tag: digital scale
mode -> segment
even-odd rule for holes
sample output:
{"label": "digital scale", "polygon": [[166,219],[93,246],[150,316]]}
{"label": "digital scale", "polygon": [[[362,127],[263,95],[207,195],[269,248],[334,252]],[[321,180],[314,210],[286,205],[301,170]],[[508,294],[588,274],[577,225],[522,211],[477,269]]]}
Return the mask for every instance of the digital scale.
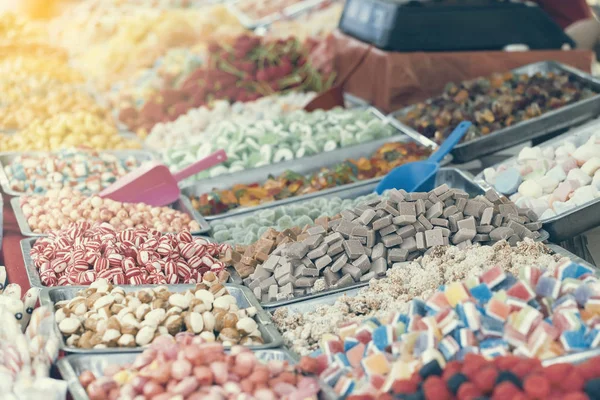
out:
{"label": "digital scale", "polygon": [[552,49],[560,49],[566,44],[574,48],[575,44],[551,18],[541,9],[535,3],[493,0],[423,0],[419,1],[347,0],[339,25],[340,30],[347,34],[384,50],[404,52],[423,51],[433,52],[440,51],[457,51],[502,50],[509,45],[527,45],[531,50]]}

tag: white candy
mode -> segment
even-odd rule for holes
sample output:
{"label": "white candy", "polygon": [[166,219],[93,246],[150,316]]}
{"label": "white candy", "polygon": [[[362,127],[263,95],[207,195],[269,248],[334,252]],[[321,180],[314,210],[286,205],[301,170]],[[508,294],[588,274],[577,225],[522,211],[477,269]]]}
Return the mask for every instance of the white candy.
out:
{"label": "white candy", "polygon": [[542,156],[542,152],[540,148],[538,147],[530,148],[532,147],[524,147],[520,152],[518,156],[518,161],[535,160],[540,159]]}
{"label": "white candy", "polygon": [[557,201],[553,203],[553,207],[554,211],[558,214],[560,214],[564,213],[573,209],[577,206],[572,200],[567,200],[569,201],[563,202]]}
{"label": "white candy", "polygon": [[537,199],[532,199],[530,208],[539,216],[543,214],[546,210],[550,209],[549,205],[548,198],[547,196],[543,196]]}
{"label": "white candy", "polygon": [[593,145],[587,144],[577,148],[573,154],[573,156],[577,161],[581,165],[586,162],[593,157],[600,155],[600,145]]}
{"label": "white candy", "polygon": [[495,169],[490,167],[491,168],[488,168],[484,169],[483,173],[485,181],[492,185],[495,183],[495,178],[496,180],[497,173]]}
{"label": "white candy", "polygon": [[545,220],[556,216],[557,215],[555,211],[549,208],[547,210],[542,213],[539,217],[540,220]]}
{"label": "white candy", "polygon": [[542,157],[548,160],[553,160],[555,157],[555,150],[551,147],[549,146],[542,149]]}
{"label": "white candy", "polygon": [[558,181],[559,182],[561,182],[565,180],[567,176],[564,171],[564,170],[560,165],[556,165],[551,169],[547,172],[546,176],[554,179]]}
{"label": "white candy", "polygon": [[585,204],[592,201],[599,196],[598,190],[593,186],[584,186],[586,187],[581,187],[575,190],[570,200],[574,202],[578,206]]}
{"label": "white candy", "polygon": [[600,190],[600,170],[596,172],[592,180],[592,186],[596,187],[596,189]]}
{"label": "white candy", "polygon": [[575,168],[575,169],[570,170],[568,174],[567,175],[567,180],[575,180],[579,182],[581,186],[585,186],[591,183],[592,179],[591,177],[580,169],[579,168]]}
{"label": "white candy", "polygon": [[547,176],[545,176],[538,180],[538,182],[542,188],[544,194],[551,194],[554,190],[558,186],[559,182],[558,180],[551,176],[545,175]]}
{"label": "white candy", "polygon": [[594,175],[600,168],[600,156],[596,156],[591,158],[582,165],[581,170],[590,176],[594,176]]}
{"label": "white candy", "polygon": [[518,192],[522,195],[526,197],[530,197],[537,198],[543,195],[543,191],[542,186],[532,179],[528,179],[521,184],[518,189]]}
{"label": "white candy", "polygon": [[564,159],[570,157],[570,156],[575,150],[575,146],[568,146],[565,144],[562,145],[556,148],[555,153],[555,158],[558,159]]}

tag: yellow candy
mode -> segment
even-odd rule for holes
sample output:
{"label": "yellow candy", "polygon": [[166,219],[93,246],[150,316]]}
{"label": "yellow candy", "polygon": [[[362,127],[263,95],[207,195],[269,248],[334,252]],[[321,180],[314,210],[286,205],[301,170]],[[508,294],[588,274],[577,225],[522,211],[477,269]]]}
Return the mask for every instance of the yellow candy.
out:
{"label": "yellow candy", "polygon": [[362,364],[363,368],[368,375],[386,375],[390,371],[391,367],[389,362],[386,357],[384,353],[378,352],[371,355],[362,360]]}
{"label": "yellow candy", "polygon": [[446,287],[445,294],[448,301],[451,307],[455,307],[458,304],[467,299],[469,296],[464,287],[462,283],[458,282],[455,282],[450,284]]}

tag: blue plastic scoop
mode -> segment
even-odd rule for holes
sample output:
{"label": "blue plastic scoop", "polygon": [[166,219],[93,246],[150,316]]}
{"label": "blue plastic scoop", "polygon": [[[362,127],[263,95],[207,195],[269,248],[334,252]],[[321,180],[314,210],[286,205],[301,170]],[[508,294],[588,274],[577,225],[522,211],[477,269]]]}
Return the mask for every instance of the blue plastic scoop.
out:
{"label": "blue plastic scoop", "polygon": [[471,125],[470,121],[462,121],[454,130],[436,151],[425,161],[412,162],[397,167],[390,171],[380,182],[375,190],[377,194],[381,194],[386,190],[394,188],[407,190],[407,192],[426,191],[433,189],[437,172],[441,161],[460,141],[466,133]]}

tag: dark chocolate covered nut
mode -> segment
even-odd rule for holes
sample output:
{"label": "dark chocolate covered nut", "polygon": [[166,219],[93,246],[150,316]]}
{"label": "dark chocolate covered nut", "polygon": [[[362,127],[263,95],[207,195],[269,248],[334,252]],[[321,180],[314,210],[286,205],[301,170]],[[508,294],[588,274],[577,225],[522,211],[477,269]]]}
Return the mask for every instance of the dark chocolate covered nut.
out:
{"label": "dark chocolate covered nut", "polygon": [[405,249],[400,249],[396,248],[390,250],[388,256],[390,262],[399,262],[406,261],[407,257],[408,257],[409,251]]}
{"label": "dark chocolate covered nut", "polygon": [[342,287],[348,286],[354,283],[354,280],[350,274],[344,274],[338,281],[335,286],[339,288]]}
{"label": "dark chocolate covered nut", "polygon": [[443,237],[449,237],[451,235],[451,231],[447,228],[446,228],[439,226],[435,226],[433,229],[441,230],[442,232]]}
{"label": "dark chocolate covered nut", "polygon": [[362,244],[357,240],[348,240],[343,242],[343,243],[346,253],[351,260],[357,259],[359,257],[363,254],[364,254],[364,249]]}
{"label": "dark chocolate covered nut", "polygon": [[330,264],[333,260],[332,259],[329,255],[325,255],[319,258],[315,261],[315,265],[318,270],[320,270],[324,268]]}
{"label": "dark chocolate covered nut", "polygon": [[425,236],[424,232],[417,232],[415,237],[416,241],[416,245],[418,250],[423,251],[427,248],[425,240]]}
{"label": "dark chocolate covered nut", "polygon": [[403,240],[401,236],[395,233],[386,236],[382,238],[382,243],[383,241],[384,246],[388,248],[398,246],[402,243]]}
{"label": "dark chocolate covered nut", "polygon": [[401,215],[393,218],[392,222],[396,225],[401,226],[410,225],[416,222],[417,221],[416,216],[412,215]]}
{"label": "dark chocolate covered nut", "polygon": [[457,222],[458,230],[463,229],[476,230],[476,222],[474,217],[470,215],[470,217],[464,219]]}
{"label": "dark chocolate covered nut", "polygon": [[442,202],[437,202],[432,206],[428,209],[425,215],[428,220],[430,220],[433,218],[437,218],[441,216],[443,212],[444,206]]}
{"label": "dark chocolate covered nut", "polygon": [[373,230],[377,231],[382,229],[392,224],[392,219],[394,218],[390,215],[386,215],[386,216],[373,221],[372,226]]}
{"label": "dark chocolate covered nut", "polygon": [[351,264],[346,264],[342,269],[342,273],[350,275],[354,281],[358,281],[362,275],[362,274],[361,270],[357,267]]}
{"label": "dark chocolate covered nut", "polygon": [[329,247],[325,242],[315,249],[308,252],[307,257],[312,260],[322,257],[326,254]]}
{"label": "dark chocolate covered nut", "polygon": [[497,241],[507,239],[515,233],[512,228],[504,227],[499,227],[490,232],[490,235],[491,240]]}
{"label": "dark chocolate covered nut", "polygon": [[415,236],[411,236],[411,237],[406,238],[400,246],[401,249],[405,249],[410,253],[418,250]]}
{"label": "dark chocolate covered nut", "polygon": [[416,212],[415,203],[403,202],[399,203],[398,204],[398,208],[401,216],[402,215],[417,216]]}
{"label": "dark chocolate covered nut", "polygon": [[371,267],[371,263],[368,256],[364,254],[352,262],[352,265],[360,269],[361,273],[363,274],[367,273],[370,269]]}
{"label": "dark chocolate covered nut", "polygon": [[441,231],[442,230],[432,230],[434,229],[425,231],[425,240],[427,248],[430,248],[434,246],[443,245],[444,241],[443,240],[443,235]]}
{"label": "dark chocolate covered nut", "polygon": [[457,244],[467,240],[471,240],[475,237],[476,233],[476,229],[464,228],[460,228],[452,238],[452,242],[453,244]]}
{"label": "dark chocolate covered nut", "polygon": [[434,226],[438,226],[446,228],[448,228],[449,224],[447,219],[441,218],[432,218],[430,221],[430,223]]}
{"label": "dark chocolate covered nut", "polygon": [[493,211],[494,211],[493,207],[489,207],[485,208],[481,216],[480,223],[480,225],[491,225],[493,216]]}
{"label": "dark chocolate covered nut", "polygon": [[341,270],[343,266],[347,263],[349,259],[347,255],[345,253],[341,255],[341,257],[334,261],[332,265],[331,269],[333,272],[337,272]]}
{"label": "dark chocolate covered nut", "polygon": [[327,251],[327,255],[332,256],[332,257],[344,251],[343,245],[343,241],[339,241],[332,243],[329,247]]}
{"label": "dark chocolate covered nut", "polygon": [[397,228],[398,227],[392,224],[378,231],[379,235],[383,237],[393,232],[396,232]]}
{"label": "dark chocolate covered nut", "polygon": [[413,236],[416,234],[416,230],[414,226],[412,225],[408,225],[410,226],[405,226],[397,229],[396,233],[403,239]]}
{"label": "dark chocolate covered nut", "polygon": [[376,211],[370,208],[366,210],[360,215],[359,220],[363,225],[367,225],[371,223],[371,222],[375,216]]}
{"label": "dark chocolate covered nut", "polygon": [[307,233],[312,236],[313,235],[319,235],[326,234],[327,231],[326,230],[323,226],[319,225],[315,225],[307,230]]}
{"label": "dark chocolate covered nut", "polygon": [[433,228],[433,226],[429,220],[427,219],[425,215],[420,215],[418,218],[418,222],[419,222],[424,226],[426,230],[429,230]]}
{"label": "dark chocolate covered nut", "polygon": [[425,200],[417,200],[415,203],[415,208],[416,214],[417,216],[422,215],[425,213],[428,208],[427,204]]}
{"label": "dark chocolate covered nut", "polygon": [[487,225],[481,226],[481,225],[476,227],[476,230],[478,234],[489,234],[495,227],[491,225]]}

